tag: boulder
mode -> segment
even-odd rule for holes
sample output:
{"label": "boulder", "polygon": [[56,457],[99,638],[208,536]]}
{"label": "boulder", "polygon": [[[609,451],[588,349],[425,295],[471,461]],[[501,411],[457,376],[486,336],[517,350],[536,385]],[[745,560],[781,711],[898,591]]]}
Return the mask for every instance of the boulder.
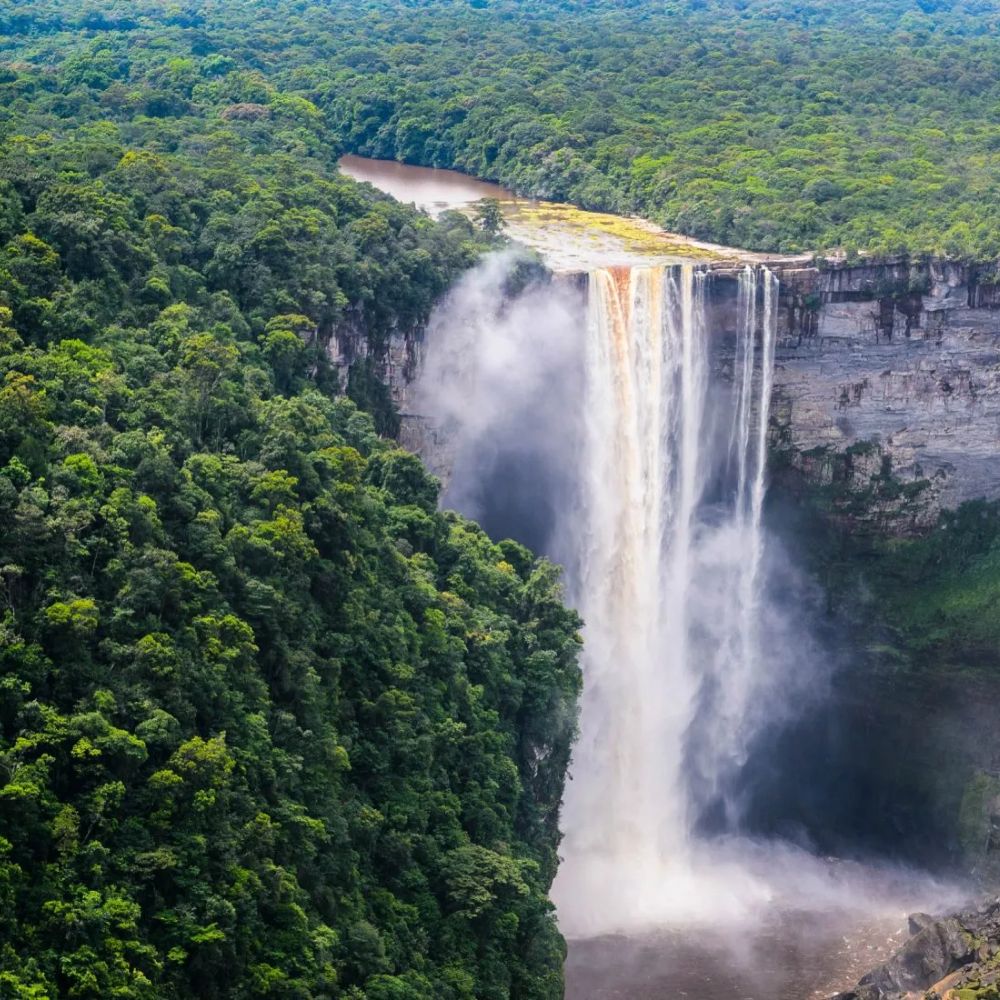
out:
{"label": "boulder", "polygon": [[977,946],[975,940],[957,916],[926,922],[926,914],[915,914],[911,918],[911,930],[916,919],[917,931],[893,957],[863,977],[854,989],[838,995],[834,1000],[902,1000],[912,993],[920,994],[950,974],[960,969],[975,957]]}

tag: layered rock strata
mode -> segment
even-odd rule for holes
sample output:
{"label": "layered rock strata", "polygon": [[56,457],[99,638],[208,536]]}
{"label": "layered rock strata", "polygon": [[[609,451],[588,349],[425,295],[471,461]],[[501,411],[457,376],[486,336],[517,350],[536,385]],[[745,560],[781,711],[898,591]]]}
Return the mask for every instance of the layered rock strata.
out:
{"label": "layered rock strata", "polygon": [[[777,269],[782,281],[781,315],[773,412],[773,440],[797,471],[815,484],[840,487],[846,515],[909,531],[930,525],[939,511],[978,497],[1000,497],[1000,307],[995,275],[947,262],[908,263],[901,261],[874,265]],[[867,502],[853,505],[849,504],[851,494]]]}
{"label": "layered rock strata", "polygon": [[[832,512],[847,522],[903,533],[922,530],[935,522],[939,511],[978,497],[1000,498],[1000,272],[945,261],[819,262],[813,265],[777,260],[768,264],[780,277],[779,328],[771,419],[776,472],[828,492]],[[402,443],[421,453],[438,474],[447,475],[450,457],[446,437],[409,409],[408,389],[419,368],[424,339],[421,329],[389,334],[372,360],[403,416]],[[708,296],[713,353],[721,370],[730,363],[736,326],[737,266],[711,263]],[[350,365],[371,352],[359,324],[351,323],[332,337],[327,350],[344,376]],[[585,294],[585,275],[565,272],[556,277]]]}

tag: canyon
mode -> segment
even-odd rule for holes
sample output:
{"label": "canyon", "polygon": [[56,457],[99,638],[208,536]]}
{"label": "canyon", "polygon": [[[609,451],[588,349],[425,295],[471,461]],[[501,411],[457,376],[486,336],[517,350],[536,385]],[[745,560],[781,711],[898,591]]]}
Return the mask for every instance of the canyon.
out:
{"label": "canyon", "polygon": [[[989,676],[951,667],[929,673],[902,669],[878,652],[883,640],[854,594],[836,593],[810,576],[831,554],[816,540],[828,530],[853,540],[921,537],[964,501],[1000,497],[1000,303],[995,272],[943,260],[766,258],[720,247],[651,244],[605,226],[596,245],[566,226],[581,220],[561,210],[517,218],[517,236],[542,255],[501,264],[488,292],[457,288],[425,330],[397,331],[371,361],[401,412],[401,442],[422,457],[446,485],[444,502],[477,517],[491,532],[510,533],[578,571],[556,537],[557,509],[569,495],[559,473],[564,451],[579,453],[584,444],[571,433],[539,447],[528,446],[584,393],[585,313],[593,304],[595,275],[611,274],[618,288],[658,269],[697,284],[697,335],[706,371],[705,411],[721,422],[747,375],[745,345],[770,331],[774,362],[767,374],[766,436],[770,485],[764,528],[781,542],[777,559],[806,568],[774,584],[790,614],[804,672],[785,669],[771,695],[797,702],[796,711],[752,731],[741,752],[738,778],[710,804],[699,802],[701,832],[718,834],[731,827],[730,805],[739,802],[738,826],[745,834],[802,844],[812,851],[986,870],[996,866],[991,835],[972,853],[958,826],[992,829],[999,745],[987,709],[1000,693]],[[856,946],[831,964],[828,946],[817,945],[830,930],[829,913],[800,940],[795,899],[771,909],[765,936],[742,944],[759,950],[775,919],[784,927],[786,996],[798,1000],[808,981],[819,991],[842,988],[892,950],[899,916],[864,903],[886,947],[862,956]],[[677,967],[690,966],[692,986],[704,972],[702,951],[647,942],[641,980],[632,961],[621,959],[602,987],[587,970],[610,945],[597,931],[570,945],[569,993],[580,1000],[658,985],[654,996],[673,996]],[[489,364],[486,391],[444,412],[427,384],[427,359],[446,352],[451,366],[471,363],[477,339],[500,330],[504,349]],[[344,375],[367,350],[362,316],[331,339],[329,353]],[[768,322],[748,318],[747,275],[774,275]],[[632,713],[659,702],[655,686],[625,693]],[[641,818],[654,808],[645,787],[622,812]],[[708,909],[725,908],[725,894],[699,876]],[[727,989],[763,989],[754,961],[747,980],[735,979]],[[924,887],[926,905],[945,904],[949,890]],[[619,833],[610,808],[603,814],[610,844]],[[710,422],[694,432],[712,455]],[[846,894],[866,899],[867,872]],[[699,491],[728,490],[712,473]],[[615,862],[597,886],[627,872]],[[435,192],[429,210],[453,208]],[[640,871],[629,897],[639,899],[644,879]],[[555,226],[560,255],[546,254]],[[720,675],[721,691],[735,682],[729,668]],[[642,340],[637,330],[621,336],[623,345]],[[858,927],[849,917],[841,927],[849,937]],[[461,434],[475,423],[474,448]],[[638,948],[644,940],[635,926],[629,939]],[[570,785],[570,813],[580,801]],[[754,309],[765,308],[758,288]]]}

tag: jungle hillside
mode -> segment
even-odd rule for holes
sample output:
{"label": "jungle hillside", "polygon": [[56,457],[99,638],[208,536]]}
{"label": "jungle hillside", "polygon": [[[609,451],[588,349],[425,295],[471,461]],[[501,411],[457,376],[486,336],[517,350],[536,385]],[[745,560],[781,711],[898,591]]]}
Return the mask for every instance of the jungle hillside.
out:
{"label": "jungle hillside", "polygon": [[354,1000],[454,1000],[561,997],[564,948],[546,895],[556,867],[557,813],[576,715],[578,619],[562,605],[558,572],[515,543],[494,543],[476,525],[437,510],[438,483],[392,441],[393,406],[363,359],[344,377],[329,363],[324,344],[342,323],[363,330],[373,357],[390,331],[419,329],[442,291],[489,243],[460,215],[438,224],[337,174],[337,140],[322,109],[230,52],[233,31],[252,44],[243,6],[4,5],[0,204],[0,996],[7,998],[350,998]]}
{"label": "jungle hillside", "polygon": [[[438,483],[393,440],[398,416],[372,365],[393,333],[418,333],[451,283],[495,244],[495,237],[457,213],[435,221],[339,175],[343,151],[463,170],[529,194],[647,218],[687,235],[765,251],[938,254],[979,262],[1000,255],[1000,12],[990,0],[585,0],[182,0],[0,0],[0,996],[26,1000],[250,1000],[558,1000],[565,952],[547,895],[557,864],[558,812],[576,719],[580,620],[564,606],[557,569],[438,506]],[[340,373],[325,349],[338,329],[362,330],[367,354]]]}

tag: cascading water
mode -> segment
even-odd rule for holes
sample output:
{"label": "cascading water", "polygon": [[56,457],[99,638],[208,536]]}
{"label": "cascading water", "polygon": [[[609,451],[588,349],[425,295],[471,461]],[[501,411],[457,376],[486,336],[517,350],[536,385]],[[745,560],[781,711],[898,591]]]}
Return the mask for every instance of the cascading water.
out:
{"label": "cascading water", "polygon": [[[424,343],[418,380],[407,389],[405,439],[446,478],[442,503],[477,519],[494,538],[512,536],[564,565],[568,594],[586,616],[586,686],[579,737],[562,817],[562,861],[552,893],[570,947],[566,970],[567,1000],[780,998],[794,1000],[843,988],[878,961],[907,912],[957,904],[955,890],[905,870],[830,858],[839,838],[828,836],[827,817],[849,825],[854,815],[842,814],[836,743],[844,732],[826,704],[835,660],[816,640],[826,633],[820,593],[763,523],[778,284],[764,266],[720,274],[693,266],[596,269],[589,275],[585,297],[576,276],[547,276],[513,249],[488,256],[462,278],[436,308]],[[568,731],[575,719],[569,704],[561,721]]]}
{"label": "cascading water", "polygon": [[562,932],[575,939],[705,923],[717,928],[754,926],[804,907],[852,908],[864,897],[871,913],[897,905],[898,893],[868,893],[865,873],[832,875],[829,863],[798,847],[740,837],[745,811],[757,809],[760,776],[781,775],[786,762],[771,756],[774,738],[826,687],[828,666],[806,626],[812,592],[763,525],[778,299],[778,280],[764,267],[747,267],[734,280],[691,265],[602,268],[589,273],[584,301],[576,280],[511,283],[519,263],[515,253],[489,257],[457,285],[434,315],[420,378],[409,399],[449,480],[443,502],[479,519],[496,538],[512,533],[564,565],[568,595],[585,617],[584,686],[579,732],[562,814],[562,859],[552,892]]}
{"label": "cascading water", "polygon": [[554,892],[563,924],[570,932],[621,929],[683,914],[694,891],[692,829],[697,807],[717,794],[729,770],[740,765],[753,732],[753,698],[762,689],[758,640],[768,419],[774,357],[776,280],[766,268],[744,270],[739,283],[739,313],[728,441],[722,449],[710,380],[704,272],[687,266],[596,269],[589,277],[584,403],[586,428],[581,489],[583,532],[573,596],[586,622],[581,728],[563,815],[563,862]]}
{"label": "cascading water", "polygon": [[[717,782],[745,762],[749,743],[760,717],[754,710],[754,700],[774,677],[763,662],[760,641],[762,567],[765,539],[762,522],[766,485],[768,433],[775,353],[777,279],[766,267],[759,271],[747,266],[739,276],[738,312],[733,377],[733,400],[724,483],[735,491],[722,503],[714,533],[722,557],[715,560],[705,578],[725,596],[721,606],[721,636],[713,660],[712,687],[716,697],[702,723],[713,728],[707,751],[714,759],[701,778]],[[705,552],[713,553],[712,533],[702,530]],[[711,635],[712,627],[706,622],[702,634]]]}

